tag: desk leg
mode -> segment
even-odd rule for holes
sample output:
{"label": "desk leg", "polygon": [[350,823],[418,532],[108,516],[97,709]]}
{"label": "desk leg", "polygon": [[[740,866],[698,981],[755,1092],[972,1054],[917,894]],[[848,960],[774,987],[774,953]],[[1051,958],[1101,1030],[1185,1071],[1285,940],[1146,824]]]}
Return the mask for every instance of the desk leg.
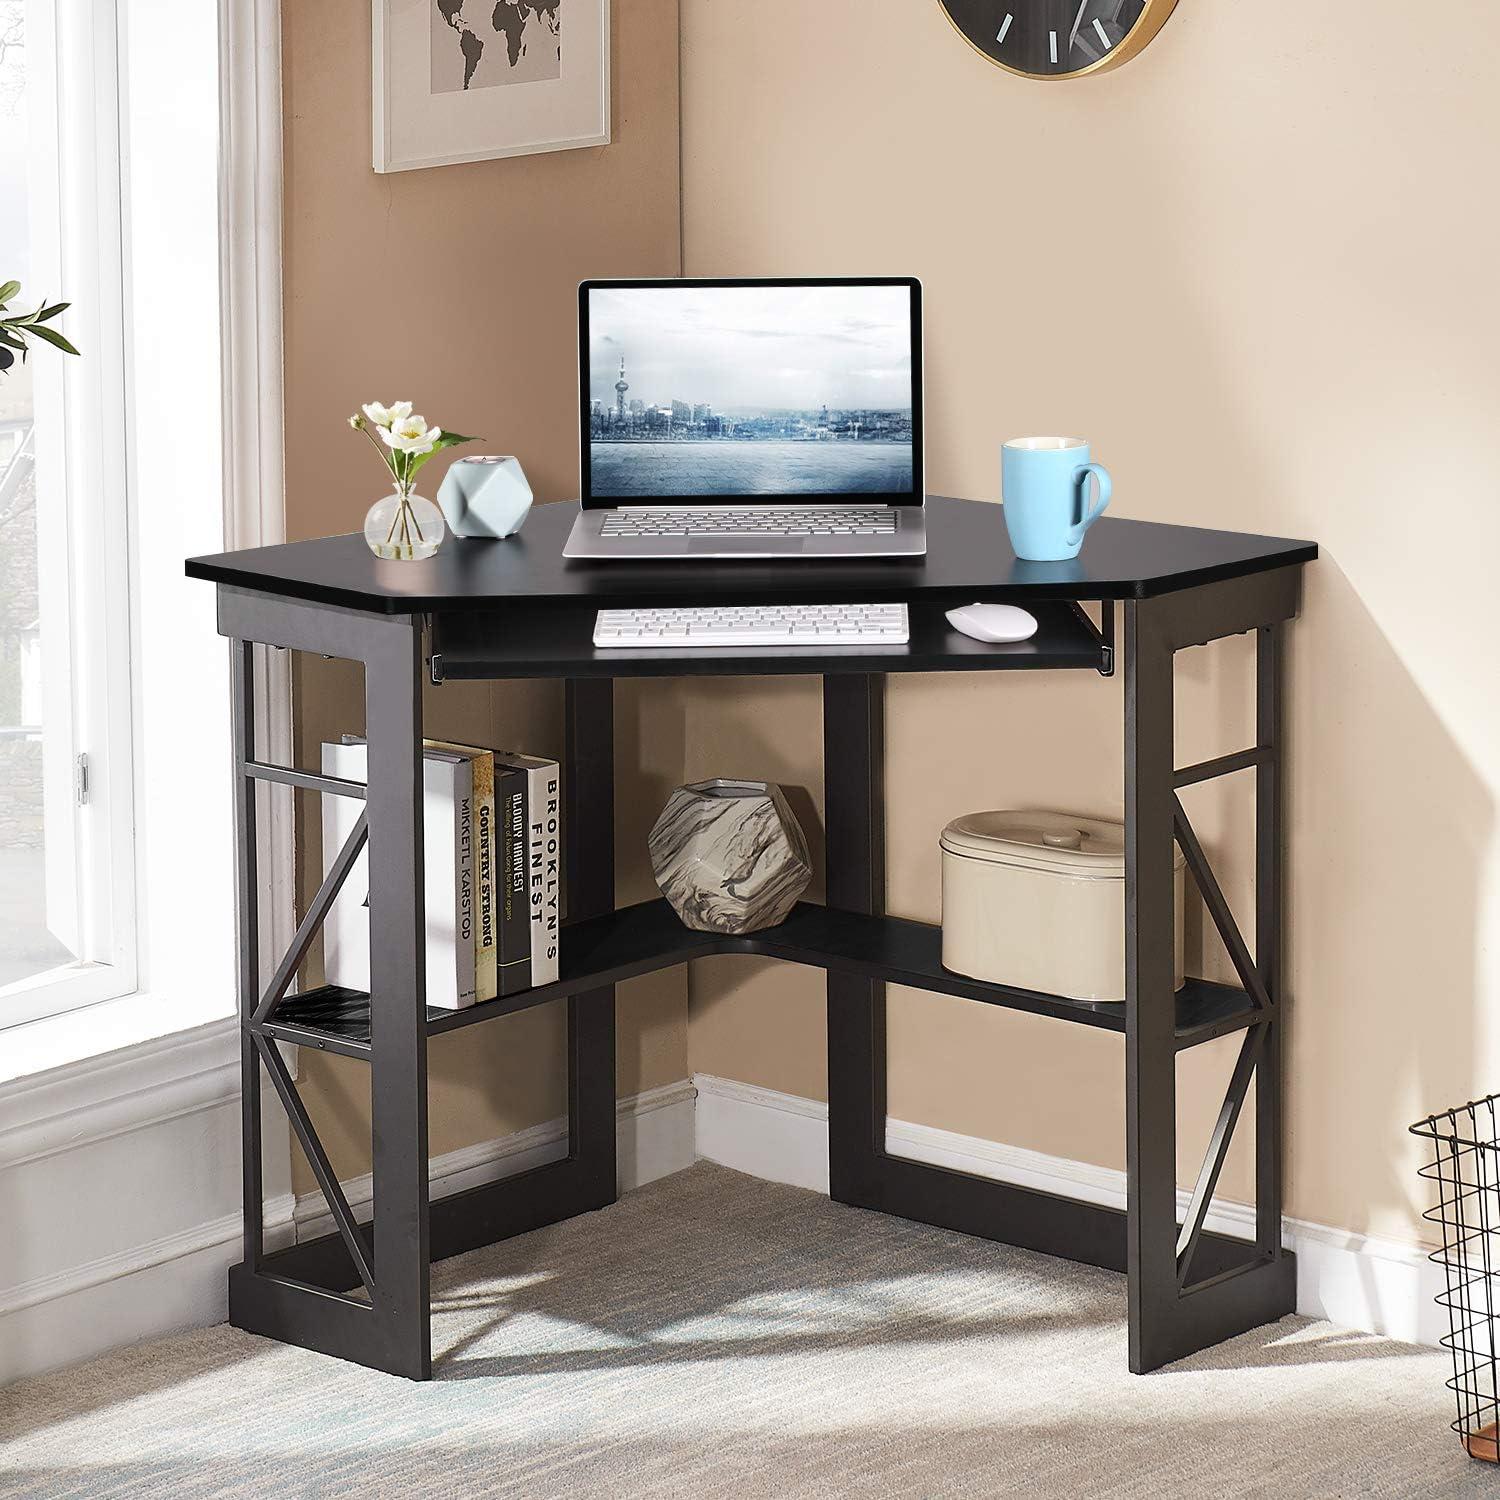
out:
{"label": "desk leg", "polygon": [[237,993],[241,1024],[241,1068],[243,1263],[251,1272],[259,1272],[264,1252],[261,1090],[261,1066],[249,1023],[261,997],[257,801],[256,783],[246,775],[246,765],[256,760],[256,722],[252,642],[235,638],[231,643],[231,703],[235,781],[234,804],[236,860],[235,878],[236,888]]}
{"label": "desk leg", "polygon": [[[1295,1259],[1281,1248],[1279,1015],[1281,816],[1280,638],[1297,605],[1294,570],[1126,605],[1125,664],[1127,1212],[886,1154],[886,1034],[884,985],[844,973],[827,975],[830,1197],[842,1202],[1127,1272],[1130,1369],[1142,1374],[1294,1310]],[[1232,759],[1258,767],[1256,955],[1251,957],[1178,799],[1173,727],[1173,661],[1176,650],[1250,630],[1258,630],[1258,735],[1254,753]],[[1257,1002],[1184,1223],[1178,1223],[1176,1168],[1176,1002],[1173,989],[1174,845],[1180,841],[1245,987]],[[877,915],[885,908],[883,677],[868,675],[824,679],[825,805],[829,905]],[[1203,1224],[1235,1126],[1253,1084],[1257,1103],[1257,1232],[1254,1242],[1208,1231]]]}
{"label": "desk leg", "polygon": [[[1295,1310],[1295,1261],[1281,1246],[1280,954],[1281,818],[1280,636],[1294,607],[1293,578],[1272,576],[1126,605],[1125,663],[1127,1256],[1130,1369],[1143,1374]],[[1256,953],[1246,946],[1176,791],[1173,668],[1175,650],[1254,628],[1257,632]],[[1174,845],[1180,843],[1208,911],[1256,1007],[1182,1224],[1177,1216],[1175,999],[1173,989]],[[1206,1233],[1202,1226],[1250,1086],[1256,1090],[1256,1234],[1253,1242]]]}
{"label": "desk leg", "polygon": [[1178,1299],[1176,1268],[1176,1065],[1173,943],[1174,913],[1174,734],[1173,649],[1157,629],[1149,607],[1132,604],[1126,606],[1125,679],[1125,829],[1126,927],[1127,1262],[1130,1369],[1139,1374],[1175,1357],[1168,1332]]}
{"label": "desk leg", "polygon": [[[882,914],[885,902],[884,813],[884,676],[872,674],[823,678],[827,900],[829,905],[865,913]],[[829,971],[827,978],[830,1196],[837,1201],[872,1209],[883,1208],[886,1104],[886,996],[883,982]]]}
{"label": "desk leg", "polygon": [[431,1373],[423,823],[421,637],[419,624],[403,618],[373,628],[366,661],[372,1046],[371,1065],[375,1304],[383,1328],[391,1373],[425,1380]]}
{"label": "desk leg", "polygon": [[[413,618],[386,618],[220,589],[219,630],[232,639],[240,995],[242,1016],[245,1257],[229,1273],[229,1319],[234,1326],[415,1379],[430,1376],[428,1151],[422,830],[421,626]],[[254,724],[251,642],[335,656],[364,664],[369,770],[367,797],[372,988],[370,1045],[374,1224],[358,1224],[291,1076],[264,1025],[321,922],[315,900],[266,993],[258,959],[256,911]],[[262,1066],[268,1072],[335,1220],[337,1232],[268,1253],[262,1241],[260,1091]]]}
{"label": "desk leg", "polygon": [[[567,682],[564,784],[566,803],[564,829],[569,921],[613,911],[615,892],[613,682],[608,679],[580,679]],[[616,1201],[616,992],[613,984],[568,998],[569,1119],[570,1161],[577,1169],[571,1213],[593,1210]]]}
{"label": "desk leg", "polygon": [[[1280,622],[1257,630],[1257,748],[1267,755],[1256,771],[1256,862],[1255,961],[1277,1010],[1282,1002],[1282,933],[1284,877],[1284,815],[1283,648],[1286,626]],[[1255,1076],[1257,1248],[1264,1257],[1279,1256],[1283,1202],[1282,1026],[1278,1017],[1267,1022],[1265,1039]]]}

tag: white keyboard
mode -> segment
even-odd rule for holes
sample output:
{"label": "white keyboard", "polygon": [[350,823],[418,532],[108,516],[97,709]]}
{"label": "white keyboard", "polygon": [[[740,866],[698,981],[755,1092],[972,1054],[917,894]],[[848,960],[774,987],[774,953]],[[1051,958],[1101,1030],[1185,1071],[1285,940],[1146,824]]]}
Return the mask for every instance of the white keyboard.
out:
{"label": "white keyboard", "polygon": [[677,645],[715,647],[900,645],[909,640],[907,608],[904,604],[849,604],[601,610],[597,614],[593,640],[595,647],[653,647]]}
{"label": "white keyboard", "polygon": [[721,507],[706,509],[634,507],[607,515],[601,524],[600,537],[721,536],[778,537],[808,537],[858,535],[895,535],[899,521],[894,510],[881,506],[827,506],[811,507]]}

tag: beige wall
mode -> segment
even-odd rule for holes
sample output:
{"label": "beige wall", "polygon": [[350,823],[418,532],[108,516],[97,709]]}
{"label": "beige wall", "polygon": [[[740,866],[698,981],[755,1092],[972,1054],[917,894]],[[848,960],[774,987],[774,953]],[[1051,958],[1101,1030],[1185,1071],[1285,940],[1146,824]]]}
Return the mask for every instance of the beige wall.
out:
{"label": "beige wall", "polygon": [[[382,176],[370,171],[369,6],[349,0],[286,0],[284,5],[285,275],[288,531],[292,538],[356,530],[381,488],[381,471],[343,421],[362,401],[411,396],[430,419],[484,437],[483,450],[519,453],[541,501],[576,494],[575,301],[577,280],[596,274],[673,275],[679,270],[677,0],[631,0],[615,7],[613,145],[602,148]],[[440,1153],[560,1114],[565,1107],[559,1006],[436,1039],[431,1050],[432,1151]],[[620,896],[631,901],[651,893],[640,818],[677,782],[682,748],[664,687],[647,686],[618,694]],[[554,685],[447,686],[427,692],[428,733],[556,753],[561,750],[561,695]],[[625,1095],[680,1078],[686,1070],[685,977],[678,972],[621,987],[618,1087]],[[368,1170],[368,1073],[360,1064],[303,1050],[303,1092],[341,1173]],[[357,673],[317,661],[298,663],[299,764],[315,764],[321,738],[362,727]],[[303,892],[315,885],[320,856],[315,807],[303,808],[299,854]],[[299,1154],[299,1191],[312,1186]]]}
{"label": "beige wall", "polygon": [[[1448,5],[1442,27],[1413,27],[1409,5],[1373,0],[1358,11],[1291,0],[1186,0],[1147,53],[1117,73],[1073,84],[1034,84],[995,70],[953,33],[935,0],[683,0],[684,238],[688,274],[920,273],[927,290],[929,479],[934,491],[996,499],[999,440],[1025,432],[1084,432],[1116,476],[1116,514],[1312,537],[1324,545],[1292,644],[1289,1212],[1318,1222],[1415,1237],[1418,1193],[1405,1123],[1495,1084],[1500,874],[1494,826],[1500,775],[1500,697],[1489,655],[1500,522],[1500,308],[1492,265],[1500,212],[1491,190],[1498,11],[1484,0]],[[936,920],[939,907],[938,829],[961,810],[1036,802],[1118,815],[1121,801],[1118,681],[1010,677],[894,680],[889,697],[891,910]],[[936,997],[892,998],[890,1103],[896,1116],[1119,1166],[1124,1094],[1119,1040]],[[694,970],[691,1066],[797,1093],[823,1090],[822,987],[811,974],[719,963]],[[683,694],[689,774],[776,774],[821,798],[819,704],[815,684],[715,684]],[[1239,642],[1178,659],[1182,762],[1246,743],[1248,656]],[[1225,800],[1198,789],[1189,807],[1245,911],[1248,802],[1238,787]],[[1222,1045],[1181,1065],[1184,1126],[1201,1139],[1230,1063]],[[1229,1188],[1246,1193],[1243,1153]]]}
{"label": "beige wall", "polygon": [[[994,70],[953,34],[935,0],[683,0],[681,229],[689,274],[918,272],[928,288],[929,483],[938,492],[996,499],[998,441],[1023,431],[1085,431],[1116,475],[1117,514],[1314,537],[1324,545],[1292,643],[1289,1212],[1325,1223],[1410,1237],[1419,1233],[1408,1120],[1494,1085],[1500,901],[1494,802],[1500,786],[1500,696],[1487,660],[1500,464],[1500,312],[1489,262],[1500,219],[1487,185],[1494,112],[1487,62],[1500,42],[1500,14],[1482,0],[1452,4],[1441,28],[1412,28],[1409,6],[1371,0],[1358,19],[1285,0],[1253,6],[1186,0],[1147,54],[1118,73],[1076,84],[1031,84]],[[359,399],[416,394],[429,415],[521,453],[542,499],[574,493],[572,285],[585,274],[671,274],[678,269],[676,4],[637,0],[615,6],[615,144],[611,148],[376,178],[369,170],[365,7],[285,4],[289,527],[294,536],[353,529],[379,486],[340,423]],[[1119,815],[1119,681],[1017,677],[894,679],[890,693],[890,909],[938,919],[937,831],[951,815],[985,806],[1039,803]],[[927,995],[892,995],[890,1108],[899,1117],[1119,1166],[1124,1084],[1119,1040]],[[669,785],[698,774],[768,775],[789,784],[814,835],[823,793],[817,685],[716,681],[620,691],[621,899],[649,892],[639,844]],[[698,1069],[819,1096],[826,1067],[820,980],[794,968],[721,959],[695,967],[687,1032],[681,975],[627,987],[621,1016],[622,1093]],[[435,1152],[560,1110],[557,1016],[544,1012],[445,1039],[433,1048]],[[1247,651],[1238,641],[1179,658],[1179,756],[1185,761],[1245,744],[1249,722]],[[429,722],[442,733],[510,733],[556,749],[560,708],[554,689],[501,685],[464,694],[450,685],[430,697]],[[305,1053],[309,1094],[345,1171],[368,1150],[363,1070]],[[1241,911],[1249,901],[1247,789],[1192,790],[1189,805]],[[317,664],[301,680],[302,753],[359,716],[349,680]],[[1184,1134],[1198,1145],[1231,1062],[1224,1043],[1181,1064]],[[1188,945],[1203,973],[1228,973],[1195,910]],[[391,296],[422,309],[403,332],[388,329]],[[1228,1187],[1248,1191],[1242,1150]]]}

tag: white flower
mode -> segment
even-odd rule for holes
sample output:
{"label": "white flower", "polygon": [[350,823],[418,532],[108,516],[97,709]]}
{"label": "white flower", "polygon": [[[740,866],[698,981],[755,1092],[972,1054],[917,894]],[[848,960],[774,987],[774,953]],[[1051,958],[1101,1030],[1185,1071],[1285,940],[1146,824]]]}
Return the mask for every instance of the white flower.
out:
{"label": "white flower", "polygon": [[379,403],[370,403],[363,406],[364,413],[372,423],[381,428],[388,428],[409,417],[412,411],[412,403],[408,401],[399,401],[387,407]]}
{"label": "white flower", "polygon": [[443,433],[439,427],[428,428],[422,416],[403,415],[388,428],[382,428],[380,434],[383,441],[394,450],[408,454],[419,455],[429,453]]}

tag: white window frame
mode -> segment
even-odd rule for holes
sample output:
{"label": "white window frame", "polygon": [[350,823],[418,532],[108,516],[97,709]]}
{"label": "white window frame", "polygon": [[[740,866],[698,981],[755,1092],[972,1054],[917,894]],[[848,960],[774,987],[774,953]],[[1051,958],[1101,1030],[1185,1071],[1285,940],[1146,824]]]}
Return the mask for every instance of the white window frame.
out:
{"label": "white window frame", "polygon": [[[112,1118],[155,1119],[159,1059],[178,1058],[186,1076],[208,1038],[237,1060],[228,645],[216,635],[214,590],[182,577],[183,556],[284,541],[281,231],[282,175],[279,0],[227,0],[184,8],[179,0],[116,0],[129,64],[121,116],[134,175],[126,216],[126,330],[156,327],[153,309],[184,296],[175,272],[188,234],[195,285],[183,318],[195,331],[192,341],[138,340],[130,369],[130,395],[140,409],[180,417],[185,394],[200,435],[188,457],[137,444],[131,482],[138,497],[134,554],[146,562],[152,601],[134,626],[139,988],[124,996],[0,1031],[0,1122],[29,1119],[52,1085],[108,1105]],[[291,799],[272,798],[260,828],[262,972],[269,973],[290,943],[295,924]],[[261,756],[287,765],[293,760],[288,652],[259,652]],[[283,1111],[272,1107],[265,1119],[267,1191],[290,1199],[290,1134]],[[201,274],[210,252],[203,208],[217,178],[216,277]],[[219,131],[202,131],[216,86]],[[237,1061],[231,1082],[216,1074],[214,1088],[238,1095]]]}
{"label": "white window frame", "polygon": [[[85,352],[79,361],[40,349],[32,366],[63,382],[102,377],[91,356],[108,345],[92,320],[112,316],[120,375],[108,394],[124,414],[106,526],[71,528],[86,563],[128,558],[118,591],[92,591],[91,649],[109,698],[86,722],[115,736],[111,758],[88,745],[92,786],[80,820],[110,843],[106,895],[92,910],[116,916],[114,962],[37,978],[24,1011],[14,994],[0,994],[0,1081],[224,1018],[234,1011],[231,754],[228,721],[228,649],[214,630],[214,591],[182,574],[184,556],[283,541],[280,22],[278,0],[228,0],[183,11],[179,0],[49,0],[59,26],[91,26],[90,103],[71,69],[66,82],[80,113],[72,129],[108,127],[120,158],[104,208],[115,215],[118,239],[90,265],[91,246],[64,226],[71,307],[63,326]],[[263,970],[277,962],[295,927],[290,799],[272,800],[259,853]],[[261,652],[257,672],[264,757],[291,762],[290,671],[284,653]],[[98,621],[124,616],[124,627],[101,631]],[[162,336],[181,304],[180,332]]]}
{"label": "white window frame", "polygon": [[29,357],[37,408],[43,417],[35,426],[38,544],[44,648],[44,812],[48,923],[79,959],[0,989],[0,1027],[10,1027],[127,994],[137,986],[131,563],[128,475],[120,118],[120,37],[115,0],[27,0],[27,107],[32,120],[54,123],[30,142],[36,168],[31,179],[32,283],[25,291],[73,301],[64,326],[85,355],[75,360],[41,345]]}
{"label": "white window frame", "polygon": [[[282,228],[283,182],[281,0],[219,0],[221,144],[221,327],[224,406],[224,550],[276,545],[285,541],[285,475]],[[260,973],[272,974],[292,942],[296,928],[293,813],[290,798],[264,802],[258,822]],[[291,652],[257,651],[253,678],[261,756],[271,763],[293,764]]]}

